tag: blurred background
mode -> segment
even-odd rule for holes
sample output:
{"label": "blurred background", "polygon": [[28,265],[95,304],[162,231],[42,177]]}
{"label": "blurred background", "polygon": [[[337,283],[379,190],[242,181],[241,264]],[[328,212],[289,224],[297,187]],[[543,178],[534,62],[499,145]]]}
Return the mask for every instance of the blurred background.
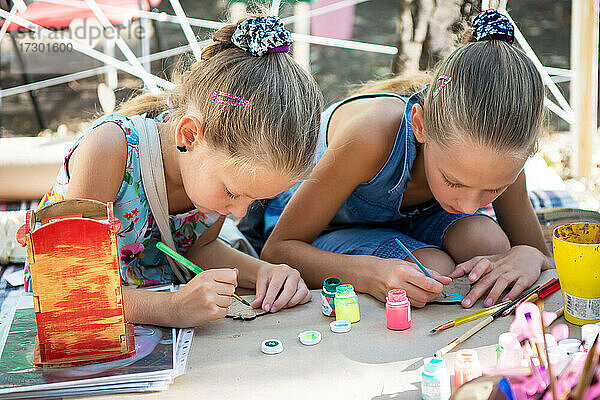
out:
{"label": "blurred background", "polygon": [[112,112],[119,103],[134,94],[167,86],[171,71],[181,57],[193,59],[223,22],[236,20],[248,11],[259,9],[280,16],[296,37],[290,53],[300,64],[312,73],[322,89],[327,105],[342,99],[361,83],[417,70],[428,70],[455,48],[464,29],[482,9],[490,7],[505,10],[517,28],[516,45],[535,61],[545,80],[547,116],[539,153],[526,166],[528,190],[536,209],[567,207],[600,211],[600,152],[598,146],[598,0],[309,0],[46,0],[42,1],[0,0],[0,262],[17,258],[14,236],[26,209],[34,207],[53,181],[64,157],[76,136],[84,133],[99,115]]}
{"label": "blurred background", "polygon": [[[292,51],[295,57],[313,73],[323,92],[327,104],[340,100],[353,88],[368,80],[389,77],[394,74],[432,68],[438,60],[451,52],[464,28],[484,6],[506,7],[534,54],[550,74],[555,85],[566,101],[570,99],[571,20],[572,2],[567,0],[482,1],[478,0],[364,0],[261,1],[191,0],[174,1],[147,0],[96,0],[135,56],[154,57],[154,61],[142,63],[155,75],[168,80],[173,66],[181,56],[191,56],[190,47],[183,28],[176,17],[178,6],[192,22],[191,29],[202,45],[217,27],[213,22],[233,20],[258,6],[283,18],[289,30],[302,34],[310,34],[310,44],[297,39]],[[106,63],[51,40],[12,23],[0,40],[0,137],[63,136],[76,135],[85,131],[94,117],[112,110],[119,102],[144,88],[143,82],[131,74],[113,69],[107,72]],[[23,1],[0,0],[4,18],[12,8],[17,15],[51,29],[52,34],[64,36],[123,61],[126,57],[90,9],[89,2],[79,0],[56,0],[29,2],[26,10],[18,10]],[[587,173],[579,175],[571,164],[574,137],[568,134],[570,126],[566,118],[549,111],[540,153],[564,180],[585,176],[589,179],[577,183],[595,191],[598,179],[598,160],[593,156]],[[140,20],[140,9],[146,12]],[[556,105],[561,103],[549,96]]]}

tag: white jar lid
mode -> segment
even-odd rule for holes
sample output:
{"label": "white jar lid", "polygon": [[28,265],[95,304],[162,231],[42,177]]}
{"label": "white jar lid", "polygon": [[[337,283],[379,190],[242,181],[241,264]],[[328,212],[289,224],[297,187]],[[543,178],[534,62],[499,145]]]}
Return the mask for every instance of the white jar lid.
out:
{"label": "white jar lid", "polygon": [[592,346],[594,341],[600,332],[600,326],[595,324],[586,324],[581,327],[581,337],[582,342],[585,342],[584,345],[588,350]]}
{"label": "white jar lid", "polygon": [[566,339],[562,340],[559,342],[559,346],[565,348],[565,349],[569,355],[578,352],[581,343],[578,339],[574,339],[570,338],[572,339]]}
{"label": "white jar lid", "polygon": [[264,341],[263,340],[261,347],[262,352],[266,354],[277,354],[282,352],[283,348],[282,344],[279,340],[275,339],[268,339]]}
{"label": "white jar lid", "polygon": [[339,333],[343,333],[347,332],[351,330],[351,322],[348,320],[335,320],[337,321],[332,321],[330,324],[330,328],[332,332]]}
{"label": "white jar lid", "polygon": [[299,334],[298,337],[301,343],[305,345],[314,345],[320,342],[321,340],[321,333],[317,331],[304,331]]}

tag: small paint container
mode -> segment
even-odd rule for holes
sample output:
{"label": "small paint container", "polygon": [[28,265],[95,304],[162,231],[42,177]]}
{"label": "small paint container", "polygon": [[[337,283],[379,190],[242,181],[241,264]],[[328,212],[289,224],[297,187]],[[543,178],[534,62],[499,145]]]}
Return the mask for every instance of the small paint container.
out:
{"label": "small paint container", "polygon": [[586,324],[581,326],[581,338],[584,352],[588,352],[596,339],[596,338],[600,332],[600,326],[593,324]]}
{"label": "small paint container", "polygon": [[268,339],[264,341],[263,341],[261,345],[261,351],[266,354],[277,354],[282,352],[283,348],[282,344],[279,340],[275,339]]}
{"label": "small paint container", "polygon": [[[549,333],[545,333],[546,340],[546,344],[548,348],[554,347],[558,345],[553,335]],[[535,337],[535,342],[536,344],[540,344],[543,349],[544,343],[544,338],[543,338],[541,333],[537,333]]]}
{"label": "small paint container", "polygon": [[352,284],[337,285],[335,299],[334,299],[336,315],[336,320],[348,320],[352,323],[358,322],[360,318],[358,298],[354,291]]}
{"label": "small paint container", "polygon": [[407,298],[405,290],[399,289],[394,289],[389,291],[386,300],[386,314],[387,328],[393,330],[404,330],[410,328],[411,324],[411,315],[410,304]]}
{"label": "small paint container", "polygon": [[308,346],[318,344],[321,340],[321,333],[317,331],[306,331],[299,334],[298,337],[301,343]]}
{"label": "small paint container", "polygon": [[448,400],[451,394],[450,379],[450,375],[444,360],[442,358],[432,357],[424,359],[424,368],[421,376],[422,378],[421,386],[422,390],[422,400]]}
{"label": "small paint container", "polygon": [[457,352],[454,367],[454,387],[457,388],[463,384],[476,378],[482,375],[482,369],[476,351],[471,349],[462,349]]}
{"label": "small paint container", "polygon": [[568,360],[567,352],[564,348],[557,346],[547,349],[549,362],[553,369],[555,374],[562,370]]}
{"label": "small paint container", "polygon": [[329,277],[324,280],[324,282],[321,294],[322,302],[322,311],[325,316],[335,317],[335,305],[334,298],[335,300],[336,289],[341,283],[340,278],[336,277]]}
{"label": "small paint container", "polygon": [[337,321],[332,321],[330,324],[330,328],[332,332],[337,333],[345,333],[350,331],[351,329],[351,322],[347,320],[335,320]]}
{"label": "small paint container", "polygon": [[511,332],[504,332],[499,337],[497,355],[497,364],[499,369],[506,370],[516,369],[520,367],[523,359],[523,351],[519,343],[517,335]]}
{"label": "small paint container", "polygon": [[570,338],[571,339],[567,339],[561,340],[558,345],[566,350],[568,355],[571,355],[579,351],[579,350],[581,343],[578,339],[574,339]]}

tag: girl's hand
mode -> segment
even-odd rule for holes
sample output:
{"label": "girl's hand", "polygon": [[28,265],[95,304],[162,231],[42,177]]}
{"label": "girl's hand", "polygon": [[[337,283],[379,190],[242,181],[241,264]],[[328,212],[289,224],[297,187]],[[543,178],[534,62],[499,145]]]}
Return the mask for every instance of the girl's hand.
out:
{"label": "girl's hand", "polygon": [[469,293],[462,302],[463,307],[470,308],[487,290],[492,288],[483,304],[487,307],[495,304],[503,292],[509,285],[513,288],[504,296],[503,301],[514,299],[524,290],[530,287],[538,278],[542,269],[546,269],[549,262],[548,258],[539,250],[530,246],[520,245],[511,248],[508,252],[489,256],[479,256],[458,265],[455,270],[448,276],[455,278],[468,274],[470,282],[476,282]]}
{"label": "girl's hand", "polygon": [[237,286],[238,269],[211,269],[204,271],[197,275],[189,282],[179,290],[173,293],[172,297],[175,320],[175,326],[187,326],[191,327],[198,326],[225,317],[227,314],[229,305],[232,303],[232,296]]}
{"label": "girl's hand", "polygon": [[311,293],[297,270],[292,268],[285,264],[274,265],[269,263],[265,263],[258,271],[256,283],[256,297],[251,306],[254,308],[262,307],[263,311],[274,312],[310,301],[312,297]]}
{"label": "girl's hand", "polygon": [[399,259],[380,259],[377,265],[377,271],[373,273],[374,284],[368,292],[381,301],[385,301],[388,291],[392,289],[404,289],[412,306],[420,308],[440,294],[443,289],[443,285],[451,283],[451,279],[433,270],[427,270],[435,279],[428,278],[414,263]]}

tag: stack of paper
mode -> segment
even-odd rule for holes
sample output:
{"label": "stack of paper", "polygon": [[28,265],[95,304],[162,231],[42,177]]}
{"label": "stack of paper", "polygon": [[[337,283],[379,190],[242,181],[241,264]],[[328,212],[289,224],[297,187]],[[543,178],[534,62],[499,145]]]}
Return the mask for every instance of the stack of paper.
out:
{"label": "stack of paper", "polygon": [[26,398],[59,397],[166,390],[173,379],[184,372],[193,334],[193,329],[175,329],[144,325],[135,325],[136,355],[130,358],[82,366],[59,368],[33,368],[33,354],[36,331],[35,315],[31,296],[22,291],[17,301],[10,308],[5,304],[0,320],[0,398]]}

